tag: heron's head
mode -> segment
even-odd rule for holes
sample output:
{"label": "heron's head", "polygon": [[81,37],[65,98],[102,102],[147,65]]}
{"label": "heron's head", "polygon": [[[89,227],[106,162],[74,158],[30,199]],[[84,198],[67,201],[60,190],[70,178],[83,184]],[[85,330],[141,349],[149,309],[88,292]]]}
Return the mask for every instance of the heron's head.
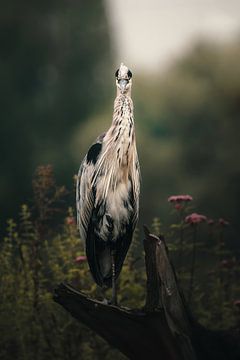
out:
{"label": "heron's head", "polygon": [[130,70],[122,63],[121,64],[119,68],[116,72],[115,74],[116,80],[116,84],[118,92],[119,93],[123,94],[130,95],[131,91],[132,79],[132,74]]}

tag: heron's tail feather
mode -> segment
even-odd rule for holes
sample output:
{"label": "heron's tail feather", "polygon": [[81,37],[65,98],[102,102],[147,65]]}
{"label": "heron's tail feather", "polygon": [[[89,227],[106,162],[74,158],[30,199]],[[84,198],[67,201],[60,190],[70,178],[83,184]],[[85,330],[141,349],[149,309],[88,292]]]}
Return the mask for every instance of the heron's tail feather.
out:
{"label": "heron's tail feather", "polygon": [[109,247],[109,242],[104,241],[97,237],[93,232],[89,234],[86,244],[86,253],[91,273],[96,283],[100,286],[104,285],[108,287],[112,286],[112,265],[111,250],[115,249],[115,258],[116,280],[120,273],[132,239],[132,231],[130,231],[124,236],[118,239],[117,239],[116,243]]}
{"label": "heron's tail feather", "polygon": [[111,256],[110,249],[107,245],[105,241],[103,241],[92,232],[88,236],[86,243],[86,253],[90,270],[93,277],[96,283],[100,286],[106,285],[107,286],[111,286]]}
{"label": "heron's tail feather", "polygon": [[111,255],[109,247],[104,247],[106,248],[101,251],[99,251],[98,257],[99,261],[99,265],[100,271],[102,275],[103,279],[107,278],[111,272],[111,265],[112,267],[111,260]]}

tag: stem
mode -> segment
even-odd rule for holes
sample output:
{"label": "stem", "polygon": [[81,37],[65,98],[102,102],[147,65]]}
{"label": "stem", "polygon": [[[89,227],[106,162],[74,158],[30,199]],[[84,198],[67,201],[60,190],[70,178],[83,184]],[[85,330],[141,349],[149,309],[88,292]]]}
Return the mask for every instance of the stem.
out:
{"label": "stem", "polygon": [[111,254],[112,268],[112,298],[111,302],[113,305],[117,305],[117,296],[116,281],[116,277],[115,260],[115,256],[116,252],[115,250],[111,250]]}
{"label": "stem", "polygon": [[192,256],[192,260],[190,274],[189,292],[188,293],[188,303],[190,304],[191,302],[193,290],[194,280],[195,271],[196,255],[196,248],[197,230],[197,224],[193,224],[193,243]]}
{"label": "stem", "polygon": [[183,249],[184,229],[183,225],[183,221],[181,219],[180,228],[180,241],[178,261],[179,271],[180,274],[182,263]]}
{"label": "stem", "polygon": [[178,258],[178,262],[177,262],[179,270],[178,271],[179,275],[181,273],[182,261],[183,255],[183,251],[184,233],[184,215],[183,208],[179,211],[180,223],[180,236],[179,249]]}
{"label": "stem", "polygon": [[218,296],[219,302],[219,310],[220,308],[219,315],[219,319],[221,322],[222,324],[223,316],[223,309],[224,295],[223,291],[224,291],[223,281],[222,262],[223,258],[222,253],[223,247],[224,241],[223,243],[224,235],[224,228],[220,229],[219,237],[218,250],[218,257],[219,265],[218,263],[219,273],[219,292]]}

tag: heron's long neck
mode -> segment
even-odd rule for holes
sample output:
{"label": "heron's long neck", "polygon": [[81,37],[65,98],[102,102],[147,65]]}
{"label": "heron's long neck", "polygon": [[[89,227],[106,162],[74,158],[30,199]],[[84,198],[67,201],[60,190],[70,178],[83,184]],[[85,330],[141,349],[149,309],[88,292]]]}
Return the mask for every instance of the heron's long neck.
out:
{"label": "heron's long neck", "polygon": [[114,105],[113,119],[112,126],[121,128],[125,125],[133,126],[133,104],[132,100],[129,96],[119,95],[118,95],[115,100]]}
{"label": "heron's long neck", "polygon": [[115,100],[114,105],[113,120],[111,126],[107,132],[104,139],[103,150],[103,158],[106,159],[105,164],[110,167],[115,169],[116,173],[120,168],[125,169],[124,172],[128,173],[130,165],[133,160],[134,155],[136,151],[135,136],[133,114],[133,104],[132,99],[128,96],[118,95]]}
{"label": "heron's long neck", "polygon": [[112,143],[117,152],[117,157],[119,165],[128,165],[135,143],[134,121],[133,114],[133,104],[132,100],[129,96],[119,95],[115,98],[114,106],[113,119],[112,124],[109,130],[111,138]]}
{"label": "heron's long neck", "polygon": [[104,137],[101,157],[97,163],[98,171],[102,171],[105,175],[105,181],[103,187],[103,197],[106,197],[108,192],[109,188],[115,189],[118,182],[127,183],[130,174],[133,174],[137,159],[137,154],[135,140],[135,136],[133,114],[133,105],[131,97],[120,95],[116,97],[114,104],[113,120],[111,126]]}

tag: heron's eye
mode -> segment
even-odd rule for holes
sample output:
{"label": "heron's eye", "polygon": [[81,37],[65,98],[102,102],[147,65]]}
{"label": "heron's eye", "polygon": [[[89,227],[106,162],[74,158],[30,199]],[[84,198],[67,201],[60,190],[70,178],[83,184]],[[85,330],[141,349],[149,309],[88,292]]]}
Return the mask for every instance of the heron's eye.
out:
{"label": "heron's eye", "polygon": [[132,76],[132,73],[129,69],[128,71],[128,76],[131,80]]}
{"label": "heron's eye", "polygon": [[118,69],[115,74],[115,77],[118,78],[119,70],[120,69]]}

